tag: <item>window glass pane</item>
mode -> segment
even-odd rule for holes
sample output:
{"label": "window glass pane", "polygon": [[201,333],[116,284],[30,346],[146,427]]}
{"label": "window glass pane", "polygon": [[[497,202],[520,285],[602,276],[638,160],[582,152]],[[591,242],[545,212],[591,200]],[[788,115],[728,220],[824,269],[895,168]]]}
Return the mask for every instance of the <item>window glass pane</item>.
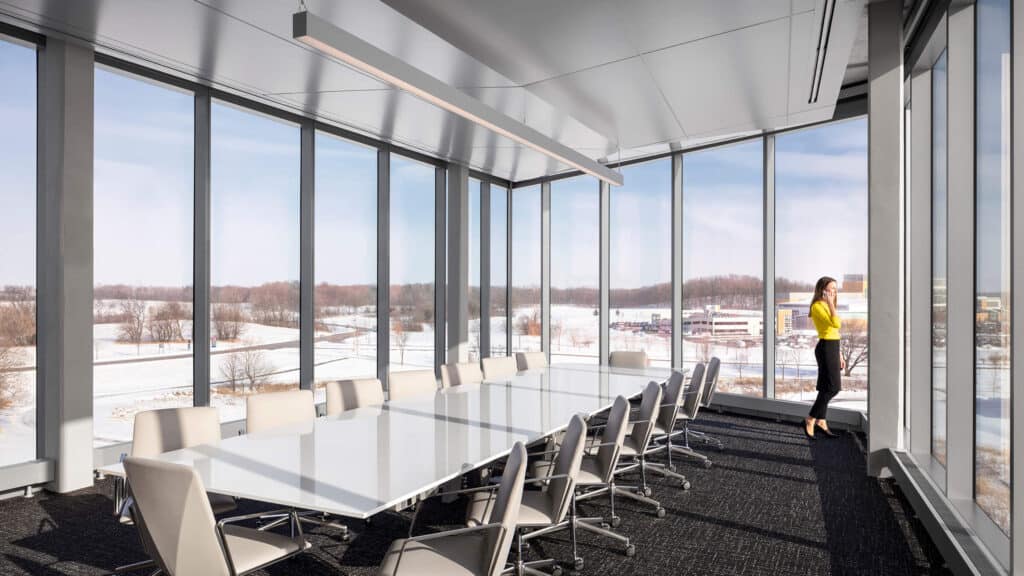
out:
{"label": "window glass pane", "polygon": [[433,217],[435,206],[435,167],[392,154],[390,172],[390,371],[434,368],[434,269],[435,221]]}
{"label": "window glass pane", "polygon": [[508,189],[492,183],[490,190],[490,224],[491,228],[490,265],[490,287],[491,356],[503,356],[508,354],[507,335],[507,292],[508,204]]}
{"label": "window glass pane", "polygon": [[815,283],[822,275],[836,278],[838,286],[838,312],[842,319],[841,352],[847,367],[842,372],[842,390],[829,405],[865,411],[867,406],[867,246],[867,119],[859,118],[779,135],[776,139],[776,275],[775,282],[776,346],[775,391],[778,398],[811,402],[815,399],[817,368],[813,352],[818,338],[808,315]]}
{"label": "window glass pane", "polygon": [[478,361],[480,357],[480,329],[481,295],[480,291],[481,269],[480,239],[481,207],[480,197],[481,191],[481,182],[476,179],[470,178],[468,188],[468,208],[469,230],[468,263],[469,354],[469,360],[473,362]]}
{"label": "window glass pane", "polygon": [[763,141],[759,139],[683,155],[683,356],[686,363],[707,362],[715,356],[721,360],[719,390],[732,393],[759,396],[763,395],[763,197]]}
{"label": "window glass pane", "polygon": [[298,387],[299,377],[299,199],[300,143],[298,126],[217,102],[212,106],[211,147],[211,403],[219,407],[222,422],[245,418],[245,395]]}
{"label": "window glass pane", "polygon": [[672,255],[672,212],[671,159],[667,158],[623,168],[624,186],[610,188],[610,224],[609,351],[644,350],[653,365],[668,367],[671,363],[672,297],[671,263]]}
{"label": "window glass pane", "polygon": [[599,363],[599,352],[600,210],[598,181],[592,177],[576,177],[552,182],[551,187],[551,311],[550,319],[551,363]]}
{"label": "window glass pane", "polygon": [[107,69],[95,69],[94,146],[94,441],[97,446],[131,440],[134,415],[142,410],[193,405],[193,359],[192,324],[194,164],[194,95]]}
{"label": "window glass pane", "polygon": [[512,259],[511,300],[513,324],[512,329],[512,351],[541,351],[541,316],[540,311],[541,293],[541,189],[538,185],[512,190]]}
{"label": "window glass pane", "polygon": [[0,466],[36,459],[36,291],[36,48],[0,40],[0,97],[0,122],[4,136],[0,140],[0,227],[0,244],[18,249],[4,251],[4,258],[0,258]]}
{"label": "window glass pane", "polygon": [[947,299],[946,295],[947,275],[947,57],[944,51],[932,69],[932,187],[931,191],[932,221],[932,264],[931,327],[932,357],[931,381],[932,389],[932,455],[944,467],[946,463],[946,380]]}
{"label": "window glass pane", "polygon": [[975,495],[978,504],[1004,532],[1009,533],[1010,479],[1010,283],[1011,279],[1010,180],[1010,93],[1011,79],[1010,56],[1010,0],[979,0],[977,4],[976,83],[976,100],[975,291]]}
{"label": "window glass pane", "polygon": [[377,150],[346,141],[324,133],[317,133],[315,159],[315,303],[316,325],[314,365],[317,401],[325,401],[323,383],[332,380],[360,377],[376,377],[377,233]]}

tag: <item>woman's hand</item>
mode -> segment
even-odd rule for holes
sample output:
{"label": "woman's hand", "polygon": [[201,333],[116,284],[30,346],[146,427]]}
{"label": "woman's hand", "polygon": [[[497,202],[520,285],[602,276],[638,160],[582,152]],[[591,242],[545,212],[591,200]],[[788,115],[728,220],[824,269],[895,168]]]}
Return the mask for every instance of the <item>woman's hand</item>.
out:
{"label": "woman's hand", "polygon": [[845,359],[841,354],[840,356],[840,366],[841,370],[845,370],[846,368],[846,363]]}

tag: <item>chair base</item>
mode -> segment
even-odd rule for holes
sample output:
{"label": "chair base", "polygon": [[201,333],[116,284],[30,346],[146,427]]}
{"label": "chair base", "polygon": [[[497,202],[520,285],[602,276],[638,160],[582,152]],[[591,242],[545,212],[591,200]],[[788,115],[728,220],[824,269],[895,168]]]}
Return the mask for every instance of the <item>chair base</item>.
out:
{"label": "chair base", "polygon": [[[352,537],[348,526],[335,521],[327,514],[313,511],[298,512],[299,522],[320,527],[325,527],[337,530],[341,533],[341,540],[348,543]],[[260,531],[270,530],[286,523],[290,521],[290,516],[285,515],[283,516],[268,516],[260,519],[261,521],[272,518],[275,518],[271,523],[259,526]]]}
{"label": "chair base", "polygon": [[709,435],[702,431],[690,429],[689,434],[702,441],[706,444],[713,445],[720,450],[724,449],[724,445],[723,441],[715,437]]}

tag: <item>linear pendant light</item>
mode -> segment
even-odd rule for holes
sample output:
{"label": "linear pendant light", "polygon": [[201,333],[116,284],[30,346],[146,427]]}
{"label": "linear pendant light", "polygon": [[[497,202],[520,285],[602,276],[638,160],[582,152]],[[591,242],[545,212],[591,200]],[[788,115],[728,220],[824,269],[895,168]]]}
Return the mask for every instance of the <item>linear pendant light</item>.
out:
{"label": "linear pendant light", "polygon": [[580,170],[612,185],[619,186],[623,183],[622,175],[489,106],[394,56],[343,30],[306,10],[293,14],[293,38],[344,63],[386,83],[408,92],[436,106],[537,151],[560,162]]}

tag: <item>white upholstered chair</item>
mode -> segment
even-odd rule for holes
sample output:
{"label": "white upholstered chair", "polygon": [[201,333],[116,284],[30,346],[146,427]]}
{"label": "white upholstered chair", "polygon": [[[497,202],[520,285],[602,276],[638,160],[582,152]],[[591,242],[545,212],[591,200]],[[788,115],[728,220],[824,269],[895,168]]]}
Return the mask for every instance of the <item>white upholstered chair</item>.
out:
{"label": "white upholstered chair", "polygon": [[546,352],[540,351],[535,352],[517,352],[516,357],[518,368],[520,371],[537,369],[547,367],[548,365]]}
{"label": "white upholstered chair", "polygon": [[189,467],[145,458],[129,457],[123,464],[135,504],[134,513],[145,547],[162,574],[169,576],[189,576],[199,574],[206,576],[231,576],[247,574],[300,553],[308,548],[294,512],[290,512],[295,538],[234,525],[238,521],[252,519],[260,514],[216,520],[197,471]]}
{"label": "white upholstered chair", "polygon": [[471,384],[480,383],[483,379],[483,374],[479,364],[475,362],[469,362],[465,363],[454,363],[441,366],[441,380],[442,388],[467,384]]}
{"label": "white upholstered chair", "polygon": [[380,381],[376,378],[364,378],[360,379],[350,379],[327,382],[325,386],[326,396],[326,415],[333,416],[349,410],[366,406],[380,405],[384,403],[384,393]]}
{"label": "white upholstered chair", "polygon": [[418,396],[424,396],[435,393],[438,388],[437,382],[433,370],[414,370],[408,371],[393,372],[389,374],[388,392],[390,401],[402,400]]}
{"label": "white upholstered chair", "polygon": [[612,351],[609,355],[609,366],[616,368],[639,369],[644,369],[650,366],[649,359],[645,351]]}
{"label": "white upholstered chair", "polygon": [[315,420],[316,412],[312,390],[297,389],[285,391],[251,395],[246,397],[246,433],[250,434]]}
{"label": "white upholstered chair", "polygon": [[508,356],[498,356],[496,357],[489,357],[481,359],[481,366],[484,379],[489,380],[505,379],[515,375],[518,370],[516,358]]}

